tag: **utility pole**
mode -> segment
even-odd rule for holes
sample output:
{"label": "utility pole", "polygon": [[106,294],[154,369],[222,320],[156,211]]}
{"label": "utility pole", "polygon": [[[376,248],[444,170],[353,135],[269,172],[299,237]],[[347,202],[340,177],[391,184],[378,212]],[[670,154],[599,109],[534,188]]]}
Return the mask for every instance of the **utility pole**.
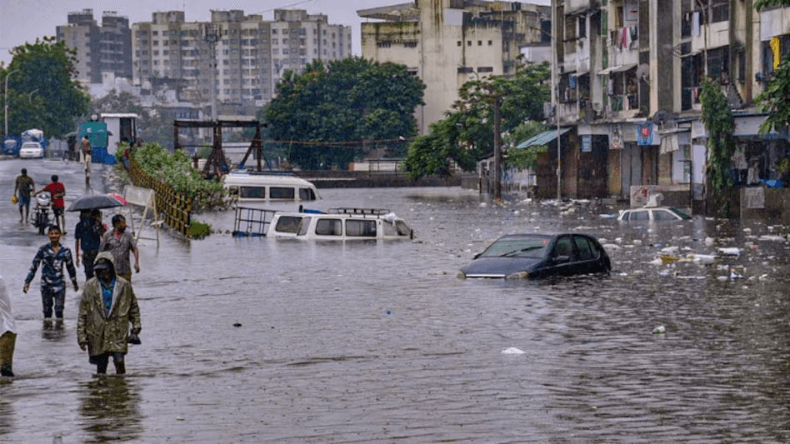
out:
{"label": "utility pole", "polygon": [[5,94],[4,102],[5,120],[5,129],[4,136],[8,136],[8,79],[11,75],[19,70],[12,70],[6,74],[4,94]]}
{"label": "utility pole", "polygon": [[559,41],[558,37],[559,33],[559,19],[557,11],[558,5],[558,0],[551,0],[551,24],[552,30],[551,39],[553,50],[552,65],[552,97],[555,121],[556,122],[557,166],[556,170],[557,180],[557,200],[560,201],[562,197],[561,162],[561,138],[559,108],[559,85],[557,72],[559,60],[558,54],[559,46]]}
{"label": "utility pole", "polygon": [[501,200],[501,189],[502,159],[501,148],[500,125],[500,105],[501,95],[495,95],[494,100],[494,138],[493,142],[494,146],[494,168],[496,176],[494,186],[494,196],[495,200]]}

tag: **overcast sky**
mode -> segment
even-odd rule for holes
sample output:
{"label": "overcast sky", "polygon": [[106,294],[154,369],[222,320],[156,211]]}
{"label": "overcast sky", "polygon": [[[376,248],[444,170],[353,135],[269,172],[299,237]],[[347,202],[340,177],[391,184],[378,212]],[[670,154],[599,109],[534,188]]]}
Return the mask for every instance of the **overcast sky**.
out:
{"label": "overcast sky", "polygon": [[[34,43],[36,38],[55,35],[57,26],[66,24],[68,13],[92,8],[94,19],[100,24],[103,11],[114,11],[120,16],[129,17],[130,23],[151,21],[151,14],[155,12],[177,10],[185,11],[185,21],[210,21],[210,10],[222,10],[241,9],[246,14],[262,14],[265,20],[273,20],[273,9],[302,9],[311,14],[326,14],[330,24],[352,26],[352,50],[355,55],[360,55],[360,24],[362,20],[356,15],[358,10],[410,2],[410,0],[274,0],[270,1],[254,0],[0,0],[0,62],[6,66],[10,63],[11,59],[9,52],[12,48],[26,43]],[[548,5],[551,0],[534,0],[529,3]]]}

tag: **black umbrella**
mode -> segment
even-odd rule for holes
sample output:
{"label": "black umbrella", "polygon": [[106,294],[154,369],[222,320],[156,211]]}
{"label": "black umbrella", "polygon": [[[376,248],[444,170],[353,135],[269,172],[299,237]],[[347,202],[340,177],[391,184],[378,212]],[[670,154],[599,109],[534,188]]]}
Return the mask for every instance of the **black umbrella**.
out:
{"label": "black umbrella", "polygon": [[124,204],[118,200],[108,195],[101,194],[99,195],[92,195],[83,197],[72,203],[67,211],[78,211],[109,208],[123,206]]}

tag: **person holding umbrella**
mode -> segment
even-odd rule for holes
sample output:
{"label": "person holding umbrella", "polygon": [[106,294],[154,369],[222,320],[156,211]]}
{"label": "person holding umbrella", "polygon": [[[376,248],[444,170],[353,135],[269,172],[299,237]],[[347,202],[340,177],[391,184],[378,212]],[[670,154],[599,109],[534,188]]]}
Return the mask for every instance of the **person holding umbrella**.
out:
{"label": "person holding umbrella", "polygon": [[[80,257],[82,257],[86,281],[94,276],[93,266],[100,247],[102,235],[107,231],[106,225],[102,223],[102,213],[98,208],[91,210],[82,210],[80,220],[75,229],[75,246],[76,266],[80,267]],[[82,247],[82,255],[80,255],[80,247]]]}

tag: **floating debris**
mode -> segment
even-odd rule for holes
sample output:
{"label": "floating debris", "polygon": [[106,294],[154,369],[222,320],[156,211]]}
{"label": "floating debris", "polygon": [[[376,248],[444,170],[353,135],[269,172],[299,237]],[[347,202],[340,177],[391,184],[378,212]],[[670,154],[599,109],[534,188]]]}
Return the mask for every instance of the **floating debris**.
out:
{"label": "floating debris", "polygon": [[666,333],[666,329],[665,326],[661,325],[659,326],[657,326],[652,332],[652,334],[657,335],[664,334]]}
{"label": "floating debris", "polygon": [[520,355],[525,353],[524,351],[519,349],[515,347],[510,347],[502,351],[502,354],[511,355]]}

